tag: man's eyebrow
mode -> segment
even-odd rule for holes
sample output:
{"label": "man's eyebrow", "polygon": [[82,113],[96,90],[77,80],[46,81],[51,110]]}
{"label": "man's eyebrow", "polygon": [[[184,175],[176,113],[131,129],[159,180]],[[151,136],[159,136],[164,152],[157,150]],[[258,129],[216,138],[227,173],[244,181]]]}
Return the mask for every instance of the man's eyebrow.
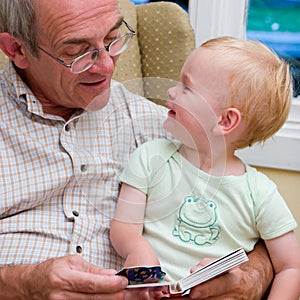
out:
{"label": "man's eyebrow", "polygon": [[75,39],[70,39],[66,41],[64,41],[62,45],[65,46],[65,45],[69,45],[74,44],[74,45],[81,44],[85,43],[89,41],[89,39],[83,38],[73,38]]}
{"label": "man's eyebrow", "polygon": [[[77,45],[82,44],[90,41],[88,40],[90,39],[84,38],[72,38],[74,39],[70,39],[64,42],[63,41],[63,45],[72,45],[70,44]],[[113,31],[113,30],[117,29],[122,25],[123,21],[123,17],[121,18],[120,18],[116,24],[111,28],[109,32]]]}
{"label": "man's eyebrow", "polygon": [[111,31],[118,28],[122,25],[124,19],[122,16],[115,25],[111,30]]}

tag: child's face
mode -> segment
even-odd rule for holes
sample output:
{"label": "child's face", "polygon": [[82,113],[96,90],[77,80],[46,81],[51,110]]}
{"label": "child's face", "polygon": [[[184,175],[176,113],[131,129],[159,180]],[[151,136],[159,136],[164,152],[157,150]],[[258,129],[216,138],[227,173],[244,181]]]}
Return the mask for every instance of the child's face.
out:
{"label": "child's face", "polygon": [[166,104],[170,109],[167,119],[164,124],[164,128],[183,143],[192,147],[202,147],[211,144],[215,129],[218,128],[218,123],[226,107],[226,101],[228,92],[225,68],[227,64],[217,57],[214,52],[205,48],[198,48],[190,55],[182,69],[180,76],[180,81],[176,86],[169,89],[168,92],[169,99]]}

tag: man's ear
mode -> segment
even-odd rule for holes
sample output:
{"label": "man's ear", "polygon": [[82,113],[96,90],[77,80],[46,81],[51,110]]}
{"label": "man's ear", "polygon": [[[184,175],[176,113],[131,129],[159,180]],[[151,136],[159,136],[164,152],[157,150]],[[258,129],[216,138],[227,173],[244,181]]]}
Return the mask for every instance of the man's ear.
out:
{"label": "man's ear", "polygon": [[24,46],[17,41],[12,35],[6,32],[2,33],[0,33],[0,48],[5,55],[14,62],[14,64],[18,67],[22,69],[25,69],[28,65],[26,54],[24,50]]}
{"label": "man's ear", "polygon": [[226,135],[233,131],[233,130],[237,128],[241,121],[241,112],[236,108],[228,108],[222,115],[219,119],[218,124],[213,130],[214,134],[219,135]]}

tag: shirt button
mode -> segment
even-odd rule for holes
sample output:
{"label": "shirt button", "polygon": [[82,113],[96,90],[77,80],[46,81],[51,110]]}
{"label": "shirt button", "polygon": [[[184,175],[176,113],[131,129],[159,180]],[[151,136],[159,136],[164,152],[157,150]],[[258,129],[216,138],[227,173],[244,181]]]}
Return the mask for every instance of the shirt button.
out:
{"label": "shirt button", "polygon": [[70,127],[68,123],[65,127],[65,131],[68,131],[66,132],[70,131]]}
{"label": "shirt button", "polygon": [[85,172],[87,169],[87,165],[83,164],[82,164],[80,168],[81,170],[81,172]]}
{"label": "shirt button", "polygon": [[76,246],[76,251],[77,253],[81,253],[82,251],[82,247],[80,246]]}
{"label": "shirt button", "polygon": [[79,216],[79,212],[75,210],[72,212],[75,217],[78,217]]}

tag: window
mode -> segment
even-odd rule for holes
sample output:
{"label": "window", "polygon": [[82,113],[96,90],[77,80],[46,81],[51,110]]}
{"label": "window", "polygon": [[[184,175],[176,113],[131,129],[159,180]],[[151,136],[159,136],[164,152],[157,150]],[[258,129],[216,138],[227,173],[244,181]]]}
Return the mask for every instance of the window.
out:
{"label": "window", "polygon": [[248,12],[247,33],[247,38],[258,40],[264,43],[274,50],[279,55],[287,60],[290,64],[293,72],[295,97],[300,95],[300,0],[250,0]]}

